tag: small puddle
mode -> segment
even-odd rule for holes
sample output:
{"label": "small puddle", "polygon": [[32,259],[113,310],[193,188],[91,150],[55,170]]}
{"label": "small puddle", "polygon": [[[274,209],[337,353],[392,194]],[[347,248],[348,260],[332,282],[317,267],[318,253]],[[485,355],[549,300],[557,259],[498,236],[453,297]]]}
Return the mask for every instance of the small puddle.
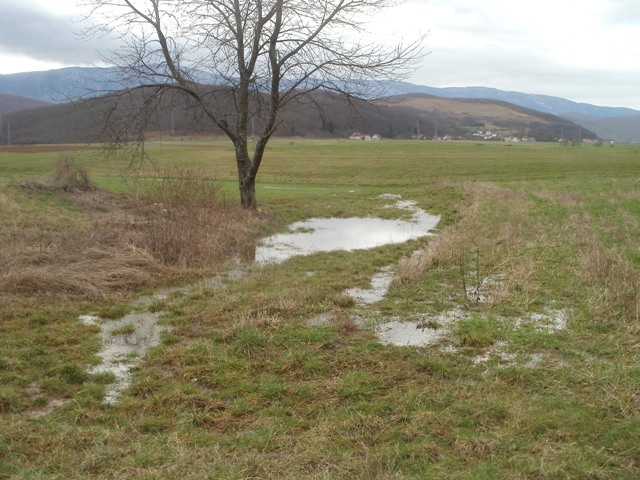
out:
{"label": "small puddle", "polygon": [[131,369],[139,364],[142,358],[151,347],[159,345],[164,328],[157,323],[161,313],[141,312],[135,312],[126,315],[121,319],[109,321],[103,321],[98,317],[90,315],[84,315],[79,318],[85,324],[99,326],[101,330],[102,348],[98,355],[103,362],[89,370],[91,374],[108,372],[115,376],[115,381],[109,385],[105,394],[104,402],[111,404],[116,402],[121,392],[130,385]]}
{"label": "small puddle", "polygon": [[388,271],[383,271],[373,276],[371,280],[371,288],[367,289],[353,288],[345,291],[345,294],[353,298],[359,305],[369,305],[381,301],[388,291],[393,278],[392,272]]}
{"label": "small puddle", "polygon": [[[392,317],[375,326],[374,330],[382,344],[401,346],[417,346],[421,347],[435,344],[440,340],[449,337],[454,326],[457,322],[471,318],[471,313],[456,308],[434,316],[427,316],[418,320],[405,320]],[[526,326],[551,335],[566,330],[570,312],[565,309],[548,309],[544,312],[532,313],[521,319],[517,319],[513,324],[515,330]],[[504,342],[497,342],[482,354],[472,358],[472,362],[477,365],[485,363],[495,356],[501,364],[515,364],[517,360],[525,360],[521,364],[532,368],[541,362],[543,356],[535,354],[521,357],[507,351],[508,345]]]}
{"label": "small puddle", "polygon": [[407,321],[395,318],[392,318],[376,326],[375,331],[378,337],[383,344],[400,346],[424,346],[431,345],[446,337],[450,332],[451,325],[465,317],[465,313],[462,310],[454,309],[434,316],[430,316],[423,318],[418,321]]}
{"label": "small puddle", "polygon": [[415,202],[398,200],[396,204],[388,207],[412,211],[411,220],[394,220],[369,217],[337,218],[317,218],[293,223],[289,228],[290,232],[274,235],[264,239],[257,248],[255,258],[257,264],[281,263],[294,256],[310,255],[316,253],[342,250],[347,251],[376,248],[383,245],[400,243],[430,235],[440,220],[439,216],[429,214],[417,207]]}
{"label": "small puddle", "polygon": [[425,346],[434,343],[445,335],[446,331],[439,329],[434,329],[426,327],[421,327],[420,324],[414,322],[396,321],[394,320],[381,325],[375,330],[382,343],[400,346]]}

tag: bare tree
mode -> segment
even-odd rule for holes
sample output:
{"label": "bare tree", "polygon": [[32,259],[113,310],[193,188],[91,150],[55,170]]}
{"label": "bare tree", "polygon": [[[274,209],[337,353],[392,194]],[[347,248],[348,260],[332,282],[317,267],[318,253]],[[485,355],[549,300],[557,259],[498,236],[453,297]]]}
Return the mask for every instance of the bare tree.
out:
{"label": "bare tree", "polygon": [[[391,46],[368,40],[363,26],[371,15],[395,4],[396,0],[83,0],[90,9],[89,18],[95,25],[90,31],[119,35],[126,46],[111,58],[135,85],[144,85],[154,98],[169,91],[179,92],[190,100],[191,105],[223,131],[234,143],[241,202],[247,208],[256,208],[255,181],[269,140],[277,129],[279,112],[292,101],[311,98],[310,93],[320,89],[333,91],[352,96],[363,96],[374,83],[369,80],[404,79],[423,55],[424,34],[406,43],[402,41]],[[248,138],[257,124],[258,130],[254,144]],[[205,84],[219,86],[205,88]]]}

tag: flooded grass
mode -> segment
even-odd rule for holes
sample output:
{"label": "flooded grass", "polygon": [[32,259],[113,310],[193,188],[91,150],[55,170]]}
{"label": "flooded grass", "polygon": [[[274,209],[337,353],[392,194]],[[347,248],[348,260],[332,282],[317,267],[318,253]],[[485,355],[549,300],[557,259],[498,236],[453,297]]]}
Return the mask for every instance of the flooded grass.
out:
{"label": "flooded grass", "polygon": [[[191,287],[79,298],[34,291],[2,295],[0,303],[0,478],[293,478],[300,479],[433,478],[576,478],[631,479],[640,476],[638,380],[638,221],[638,157],[633,147],[564,149],[556,145],[516,146],[387,142],[373,149],[335,142],[303,143],[274,143],[263,177],[272,187],[259,198],[273,220],[263,228],[266,237],[286,230],[288,224],[312,218],[378,218],[410,222],[413,213],[395,202],[416,201],[416,207],[442,217],[434,235],[369,249],[327,251],[249,267]],[[51,250],[66,228],[79,233],[92,224],[85,210],[47,195],[1,190],[2,219],[18,231],[31,213],[49,227],[41,245]],[[146,314],[161,315],[160,325],[137,334]],[[186,155],[179,145],[164,145],[160,157]],[[205,164],[204,149],[189,149],[195,166]],[[109,361],[102,352],[110,345],[119,352]],[[229,152],[215,144],[221,160],[228,161]],[[117,381],[120,366],[127,376],[123,385]],[[407,335],[393,340],[394,328]],[[110,363],[114,371],[99,370]]]}

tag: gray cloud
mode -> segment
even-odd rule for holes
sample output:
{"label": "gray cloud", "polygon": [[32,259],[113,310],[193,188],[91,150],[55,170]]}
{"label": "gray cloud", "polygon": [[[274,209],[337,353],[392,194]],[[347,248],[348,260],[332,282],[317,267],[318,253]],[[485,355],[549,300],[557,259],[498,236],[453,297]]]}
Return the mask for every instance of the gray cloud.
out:
{"label": "gray cloud", "polygon": [[[539,94],[551,95],[594,104],[640,108],[640,98],[637,87],[640,83],[640,0],[586,0],[582,3],[560,2],[556,0],[538,0],[539,4],[525,11],[515,8],[510,0],[407,0],[404,6],[388,11],[377,24],[377,28],[391,35],[405,35],[414,31],[431,32],[427,49],[432,51],[410,81],[421,84],[439,87],[454,86],[483,86]],[[75,3],[66,1],[40,0],[46,8],[35,6],[35,0],[0,0],[0,54],[18,54],[45,62],[67,65],[87,65],[101,62],[100,52],[105,54],[118,49],[117,40],[108,39],[80,40],[78,36],[84,25],[73,21],[72,12],[62,6]]]}
{"label": "gray cloud", "polygon": [[108,48],[111,42],[107,41],[83,40],[77,36],[82,27],[69,16],[57,16],[31,5],[8,2],[1,2],[0,7],[0,50],[10,54],[19,54],[43,61],[57,62],[65,64],[91,64],[99,61],[101,56],[96,52],[104,46]]}

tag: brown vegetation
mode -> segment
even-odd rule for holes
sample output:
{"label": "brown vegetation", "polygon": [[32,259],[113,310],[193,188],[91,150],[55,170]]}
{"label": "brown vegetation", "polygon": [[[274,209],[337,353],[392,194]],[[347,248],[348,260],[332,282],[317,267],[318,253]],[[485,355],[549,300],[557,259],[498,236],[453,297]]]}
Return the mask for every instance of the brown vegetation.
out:
{"label": "brown vegetation", "polygon": [[[216,183],[199,179],[193,172],[185,171],[172,178],[162,178],[152,187],[142,186],[136,198],[117,195],[100,190],[92,185],[87,174],[74,166],[70,158],[64,158],[52,179],[23,185],[22,192],[14,189],[0,195],[0,202],[6,226],[0,235],[4,247],[0,256],[0,291],[11,293],[63,294],[95,299],[117,292],[123,292],[169,282],[186,274],[185,269],[195,273],[218,268],[251,246],[254,239],[256,222],[250,213],[218,201]],[[74,207],[71,211],[59,208],[43,209],[32,193],[51,195],[50,202],[71,202]],[[79,225],[71,229],[67,225]]]}
{"label": "brown vegetation", "polygon": [[527,214],[530,208],[529,201],[524,193],[485,183],[468,183],[463,186],[464,193],[471,200],[460,208],[460,220],[447,228],[431,240],[424,250],[400,263],[394,282],[396,286],[415,282],[431,269],[444,269],[454,272],[455,281],[467,296],[473,293],[478,294],[481,287],[486,297],[485,301],[491,304],[513,301],[521,291],[533,292],[540,288],[535,275],[541,271],[541,262],[531,255],[523,254],[532,248],[532,239],[544,240],[543,225],[533,223]]}
{"label": "brown vegetation", "polygon": [[[460,207],[460,220],[442,231],[419,253],[401,261],[394,280],[395,287],[418,282],[431,272],[438,271],[459,286],[459,291],[472,300],[470,293],[482,293],[483,301],[488,305],[527,310],[537,297],[543,298],[554,289],[555,276],[572,275],[578,287],[587,297],[586,301],[597,317],[617,323],[625,322],[633,332],[637,332],[640,318],[640,278],[631,260],[621,249],[610,246],[589,226],[591,221],[583,206],[583,201],[579,194],[544,190],[535,193],[535,198],[546,200],[564,210],[573,212],[563,224],[563,228],[550,229],[548,215],[553,215],[552,211],[536,211],[531,198],[523,192],[484,183],[469,183],[462,187],[469,201]],[[637,222],[629,219],[614,232],[622,245],[633,244],[632,232],[637,230]],[[579,245],[578,251],[564,250],[568,245]],[[550,261],[558,266],[552,272],[548,266]]]}
{"label": "brown vegetation", "polygon": [[640,277],[630,260],[614,248],[606,247],[601,240],[594,235],[585,235],[584,240],[584,245],[579,254],[580,269],[578,273],[581,279],[590,287],[590,291],[595,292],[588,300],[590,306],[599,318],[609,318],[611,322],[625,322],[630,325],[636,336],[640,331]]}

